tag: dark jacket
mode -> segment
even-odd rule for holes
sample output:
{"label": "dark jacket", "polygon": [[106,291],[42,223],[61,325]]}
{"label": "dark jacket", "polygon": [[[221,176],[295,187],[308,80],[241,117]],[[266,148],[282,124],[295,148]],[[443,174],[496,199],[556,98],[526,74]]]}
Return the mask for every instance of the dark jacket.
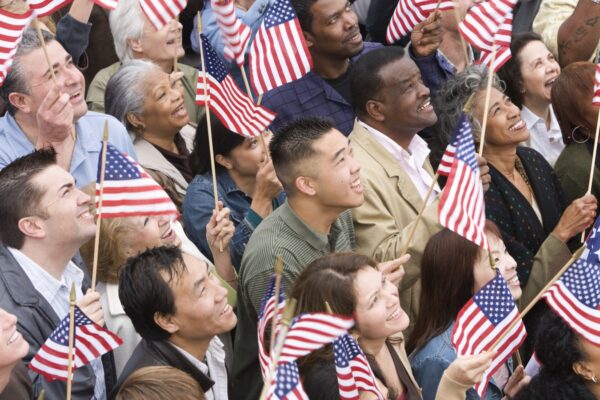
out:
{"label": "dark jacket", "polygon": [[[30,345],[29,351],[24,360],[27,364],[32,359],[46,340],[58,325],[61,320],[56,314],[50,305],[36,290],[30,280],[9,251],[4,245],[0,244],[0,307],[18,318],[17,328]],[[89,400],[94,394],[95,377],[92,367],[88,364],[75,370],[72,388],[72,399]],[[45,389],[45,399],[61,399],[66,397],[66,382],[56,380],[52,382],[47,381],[39,375],[31,372],[34,388],[33,397],[37,398],[41,389]],[[106,391],[108,394],[114,385],[116,376],[112,351],[102,356],[103,365],[105,374]],[[85,293],[90,286],[90,282],[86,268],[80,256],[76,255],[73,260],[77,266],[83,270],[85,275],[81,290]]]}
{"label": "dark jacket", "polygon": [[20,362],[12,369],[10,379],[5,389],[0,394],[0,400],[28,400],[32,398],[32,383],[28,373],[27,367],[21,362]]}
{"label": "dark jacket", "polygon": [[117,384],[113,392],[108,398],[114,399],[119,389],[125,380],[133,373],[139,369],[150,366],[170,366],[180,370],[188,374],[197,381],[201,388],[205,392],[211,389],[215,382],[198,369],[182,354],[171,344],[167,341],[157,341],[146,339],[142,339],[135,349],[130,359],[126,364],[122,373],[119,377]]}

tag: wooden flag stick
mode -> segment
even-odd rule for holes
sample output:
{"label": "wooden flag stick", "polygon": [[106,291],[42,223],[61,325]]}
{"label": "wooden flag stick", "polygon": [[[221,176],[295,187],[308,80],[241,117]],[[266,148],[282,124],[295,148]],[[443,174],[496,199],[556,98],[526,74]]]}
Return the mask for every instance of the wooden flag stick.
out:
{"label": "wooden flag stick", "polygon": [[264,400],[266,399],[272,385],[273,376],[280,357],[281,353],[289,328],[292,319],[295,313],[297,303],[296,299],[291,298],[288,302],[283,313],[281,323],[282,326],[280,332],[279,339],[272,355],[270,368],[266,377],[264,385],[260,395],[260,400]]}
{"label": "wooden flag stick", "polygon": [[[175,48],[174,46],[173,65],[173,72],[177,72],[178,68],[178,56],[177,58],[178,52],[178,47],[177,45],[179,41],[179,35],[176,33],[174,40]],[[179,24],[179,16],[174,17],[178,26]]]}
{"label": "wooden flag stick", "polygon": [[525,317],[528,313],[537,303],[541,299],[544,294],[563,274],[569,267],[574,262],[579,258],[585,249],[585,245],[576,250],[570,258],[559,271],[544,287],[528,305],[521,312],[519,318],[516,318],[508,327],[505,331],[493,344],[490,348],[490,351],[493,351],[510,331],[515,327],[517,323]]}
{"label": "wooden flag stick", "polygon": [[[248,96],[252,101],[254,101],[245,69],[243,65],[240,68],[242,76]],[[259,140],[268,161],[269,158],[269,151],[266,143],[262,134],[262,133],[259,136]],[[260,105],[260,102],[255,104]],[[261,97],[258,99],[262,99],[262,95]]]}
{"label": "wooden flag stick", "polygon": [[37,400],[45,400],[45,391],[43,388],[40,392],[39,397],[38,395]]}
{"label": "wooden flag stick", "polygon": [[417,226],[422,218],[423,213],[428,204],[429,198],[437,182],[439,176],[439,172],[436,171],[435,176],[434,174],[433,180],[427,192],[420,210],[417,216],[409,233],[408,238],[402,250],[400,257],[401,257],[407,253],[409,247],[414,235],[416,231]]}
{"label": "wooden flag stick", "polygon": [[[596,160],[597,155],[598,139],[600,128],[600,109],[599,109],[596,128],[595,132],[592,158],[590,168],[590,172],[586,194],[587,195],[591,194],[591,191],[593,182]],[[584,229],[581,234],[581,243],[584,243],[586,230]]]}
{"label": "wooden flag stick", "polygon": [[102,145],[101,156],[100,179],[100,185],[97,197],[98,206],[96,214],[97,214],[96,225],[96,232],[94,245],[94,249],[92,273],[92,280],[91,289],[95,291],[97,272],[98,259],[100,235],[101,228],[102,210],[103,194],[104,186],[105,170],[107,146],[109,133],[108,130],[108,120],[105,119]]}
{"label": "wooden flag stick", "polygon": [[[459,36],[465,59],[465,67],[469,66],[470,61],[468,51],[468,45],[461,33],[459,31]],[[461,17],[458,10],[456,6],[453,6],[454,15],[456,19],[457,25],[458,27],[461,22],[462,22]]]}
{"label": "wooden flag stick", "polygon": [[73,282],[70,291],[69,329],[68,352],[67,384],[66,400],[70,400],[71,398],[73,371],[74,346],[75,316],[74,317],[76,295],[75,286]]}
{"label": "wooden flag stick", "polygon": [[[212,177],[214,201],[214,206],[216,211],[219,212],[216,170],[214,156],[214,150],[212,136],[212,125],[211,127],[208,87],[205,64],[203,46],[201,34],[202,32],[202,25],[200,13],[199,11],[197,14],[197,30],[199,41],[199,47],[201,59],[201,63],[204,85],[204,89],[205,107],[208,133],[209,151]],[[223,253],[223,243],[221,239],[219,243],[219,251]]]}
{"label": "wooden flag stick", "polygon": [[493,50],[492,51],[492,56],[490,66],[488,69],[488,78],[486,90],[486,94],[482,122],[479,150],[478,155],[481,157],[483,153],[484,144],[485,140],[486,128],[489,112],[489,107],[491,95],[491,91],[493,79],[494,72],[492,67],[495,61],[496,55],[496,50],[495,43],[492,43]]}
{"label": "wooden flag stick", "polygon": [[274,294],[275,302],[275,309],[271,323],[270,348],[269,354],[272,354],[274,344],[276,327],[277,323],[277,313],[279,302],[279,298],[281,287],[281,281],[283,270],[283,261],[281,256],[277,256],[275,263],[275,290]]}
{"label": "wooden flag stick", "polygon": [[[59,85],[58,84],[57,80],[52,63],[50,59],[44,38],[42,33],[40,24],[37,16],[33,21],[37,34],[39,40],[49,69],[51,74],[52,79],[55,86]],[[75,127],[71,124],[71,136],[74,142],[76,140]]]}

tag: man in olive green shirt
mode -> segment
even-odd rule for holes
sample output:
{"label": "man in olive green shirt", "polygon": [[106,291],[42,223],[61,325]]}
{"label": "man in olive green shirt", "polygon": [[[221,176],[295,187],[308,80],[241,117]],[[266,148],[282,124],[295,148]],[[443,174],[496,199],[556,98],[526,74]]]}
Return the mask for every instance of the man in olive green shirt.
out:
{"label": "man in olive green shirt", "polygon": [[350,251],[354,248],[354,233],[349,209],[363,203],[363,190],[359,177],[360,167],[353,157],[348,139],[327,120],[316,118],[305,118],[290,122],[278,131],[271,143],[271,154],[276,173],[288,196],[288,201],[265,219],[250,238],[242,260],[238,285],[238,324],[235,340],[235,350],[232,375],[233,389],[233,399],[257,399],[263,384],[257,356],[257,317],[263,295],[273,274],[276,255],[280,256],[284,263],[282,282],[283,288],[290,288],[295,279],[308,263],[331,252]]}

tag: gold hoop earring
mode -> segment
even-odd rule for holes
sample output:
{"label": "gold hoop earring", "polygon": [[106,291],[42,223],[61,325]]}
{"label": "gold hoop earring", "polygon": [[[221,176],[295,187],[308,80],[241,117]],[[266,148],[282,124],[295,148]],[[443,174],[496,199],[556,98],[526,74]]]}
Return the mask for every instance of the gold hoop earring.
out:
{"label": "gold hoop earring", "polygon": [[598,380],[595,374],[594,374],[591,379],[594,383],[598,383]]}
{"label": "gold hoop earring", "polygon": [[575,133],[581,128],[583,128],[583,126],[582,125],[578,125],[573,129],[571,133],[571,137],[574,142],[579,144],[583,144],[587,142],[589,139],[589,135],[586,135],[584,139],[576,139]]}

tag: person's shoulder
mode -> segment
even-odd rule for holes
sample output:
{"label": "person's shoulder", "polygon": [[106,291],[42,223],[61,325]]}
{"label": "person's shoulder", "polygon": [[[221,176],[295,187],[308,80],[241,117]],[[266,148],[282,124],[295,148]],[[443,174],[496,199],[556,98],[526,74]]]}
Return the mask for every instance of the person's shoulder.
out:
{"label": "person's shoulder", "polygon": [[548,162],[542,154],[538,151],[530,147],[522,146],[517,146],[517,153],[523,160],[527,161],[534,162],[545,168],[552,169],[551,165]]}
{"label": "person's shoulder", "polygon": [[184,77],[189,80],[193,80],[195,86],[199,71],[197,68],[186,64],[180,63],[179,62],[178,67],[184,74]]}

